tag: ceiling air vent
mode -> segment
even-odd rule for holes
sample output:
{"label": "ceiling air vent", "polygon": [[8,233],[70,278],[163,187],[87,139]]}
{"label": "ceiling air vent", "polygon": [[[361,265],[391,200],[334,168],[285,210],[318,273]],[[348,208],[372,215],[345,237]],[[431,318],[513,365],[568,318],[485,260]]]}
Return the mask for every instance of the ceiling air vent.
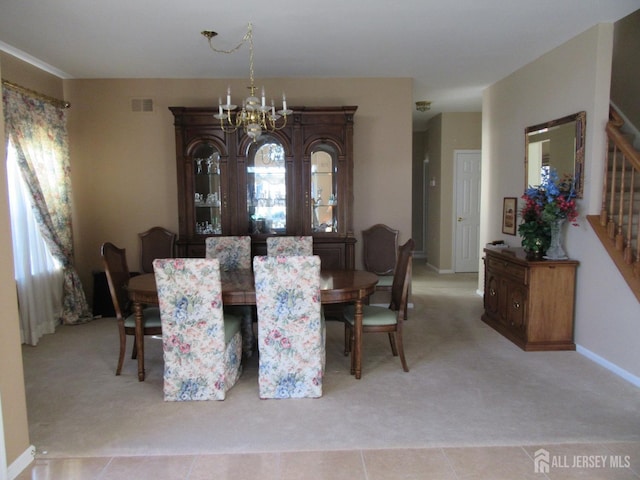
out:
{"label": "ceiling air vent", "polygon": [[133,98],[131,101],[131,108],[132,112],[145,113],[149,113],[153,112],[153,99],[149,98]]}

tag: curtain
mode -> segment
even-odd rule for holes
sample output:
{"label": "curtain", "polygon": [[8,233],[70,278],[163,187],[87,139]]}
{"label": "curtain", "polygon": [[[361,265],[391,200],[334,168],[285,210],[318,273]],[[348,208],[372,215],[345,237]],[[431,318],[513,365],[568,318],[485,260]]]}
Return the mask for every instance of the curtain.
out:
{"label": "curtain", "polygon": [[71,195],[70,170],[66,124],[66,111],[44,100],[38,99],[28,94],[15,91],[4,86],[3,93],[5,120],[5,138],[12,144],[18,169],[27,188],[35,221],[51,255],[62,266],[63,278],[63,288],[61,320],[67,324],[75,324],[87,322],[92,318],[80,280],[74,265],[73,252],[73,240],[71,220]]}
{"label": "curtain", "polygon": [[21,342],[35,346],[42,335],[54,333],[56,327],[60,322],[61,316],[63,285],[63,271],[61,265],[52,257],[40,232],[32,210],[28,189],[22,178],[18,167],[15,148],[9,140],[7,155],[7,172],[12,239],[14,255],[14,271],[19,302],[19,310]]}

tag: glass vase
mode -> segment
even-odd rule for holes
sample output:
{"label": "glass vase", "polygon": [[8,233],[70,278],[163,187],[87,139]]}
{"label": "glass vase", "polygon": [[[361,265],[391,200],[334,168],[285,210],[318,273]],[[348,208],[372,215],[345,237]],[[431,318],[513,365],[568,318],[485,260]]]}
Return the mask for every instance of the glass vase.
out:
{"label": "glass vase", "polygon": [[546,251],[545,259],[556,260],[560,260],[567,259],[568,257],[563,249],[562,244],[562,229],[565,219],[556,219],[550,223],[551,239],[549,248]]}

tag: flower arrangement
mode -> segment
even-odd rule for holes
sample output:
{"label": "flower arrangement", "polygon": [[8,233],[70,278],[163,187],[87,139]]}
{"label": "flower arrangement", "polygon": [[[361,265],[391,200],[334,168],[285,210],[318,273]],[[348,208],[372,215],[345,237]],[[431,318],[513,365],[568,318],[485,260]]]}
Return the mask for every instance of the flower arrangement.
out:
{"label": "flower arrangement", "polygon": [[551,237],[551,225],[558,220],[567,220],[574,225],[578,225],[576,221],[578,216],[574,180],[569,176],[560,179],[554,168],[542,173],[542,183],[537,186],[529,187],[521,198],[526,202],[521,210],[522,222],[518,228],[518,232],[522,238],[522,245],[527,251],[535,253],[543,253],[549,248]]}
{"label": "flower arrangement", "polygon": [[542,182],[540,185],[528,188],[522,197],[526,202],[522,210],[522,217],[532,219],[540,217],[543,221],[550,222],[559,219],[566,219],[574,225],[577,218],[576,193],[574,187],[574,182],[572,178],[568,176],[560,179],[555,169],[550,169],[542,173]]}

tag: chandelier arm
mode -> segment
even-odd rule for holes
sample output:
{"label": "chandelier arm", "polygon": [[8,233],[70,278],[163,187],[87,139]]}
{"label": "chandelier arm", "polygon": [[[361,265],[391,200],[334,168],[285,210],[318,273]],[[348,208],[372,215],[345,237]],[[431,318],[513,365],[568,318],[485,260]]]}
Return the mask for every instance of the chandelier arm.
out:
{"label": "chandelier arm", "polygon": [[230,54],[235,52],[241,48],[249,39],[252,52],[253,48],[252,35],[252,25],[250,22],[248,25],[247,31],[240,42],[236,46],[229,50],[224,50],[215,48],[212,43],[213,36],[207,36],[208,41],[210,49],[217,53]]}

